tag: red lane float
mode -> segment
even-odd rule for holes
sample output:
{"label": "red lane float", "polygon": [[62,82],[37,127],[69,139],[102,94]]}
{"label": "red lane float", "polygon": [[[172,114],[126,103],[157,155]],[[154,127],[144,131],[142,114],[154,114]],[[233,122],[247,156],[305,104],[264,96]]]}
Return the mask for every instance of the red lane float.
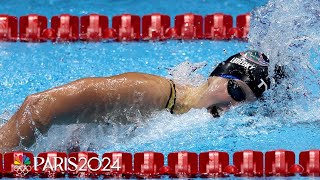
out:
{"label": "red lane float", "polygon": [[235,174],[235,176],[247,176],[251,177],[256,176],[263,176],[263,153],[259,151],[245,150],[246,151],[235,152],[233,156],[233,163],[237,169],[237,171]]}
{"label": "red lane float", "polygon": [[35,14],[28,14],[30,15],[22,16],[20,17],[19,24],[20,41],[27,42],[43,42],[47,40],[48,39],[44,36],[43,32],[47,27],[47,18],[44,16],[39,15]]}
{"label": "red lane float", "polygon": [[265,157],[265,175],[268,176],[292,176],[296,173],[300,173],[301,172],[303,168],[299,165],[294,164],[295,162],[295,155],[293,151],[281,150],[276,150],[274,151],[270,151],[266,152]]}
{"label": "red lane float", "polygon": [[161,174],[160,171],[160,167],[161,169],[164,165],[164,156],[162,153],[154,152],[143,152],[139,153],[135,153],[134,156],[134,174],[139,178],[159,178]]}
{"label": "red lane float", "polygon": [[[19,29],[20,33],[18,35],[17,18],[9,15],[0,15],[0,41],[16,41],[20,36],[20,40],[24,42],[42,42],[48,40],[63,42],[66,41],[75,41],[79,40],[88,41],[99,41],[107,39],[121,41],[156,40],[165,40],[173,38],[186,40],[203,38],[217,40],[225,40],[232,39],[247,40],[250,24],[250,13],[242,14],[236,17],[236,27],[232,27],[233,19],[231,15],[220,13],[210,14],[205,16],[204,21],[202,16],[191,13],[176,15],[174,23],[174,27],[170,27],[170,16],[157,13],[143,16],[142,21],[140,21],[140,17],[136,15],[126,14],[112,17],[112,28],[108,28],[108,17],[103,15],[93,14],[82,16],[80,20],[80,31],[79,28],[79,17],[68,14],[64,14],[51,17],[51,28],[47,28],[47,18],[43,16],[35,14],[31,14],[20,17],[19,24]],[[140,26],[142,22],[142,33]]]}
{"label": "red lane float", "polygon": [[199,173],[201,177],[209,178],[210,177],[221,177],[226,176],[225,169],[229,164],[229,157],[228,153],[224,152],[216,151],[211,151],[207,152],[204,152],[200,153],[199,158]]}
{"label": "red lane float", "polygon": [[112,22],[112,27],[114,32],[111,34],[113,34],[113,38],[117,41],[136,41],[140,40],[140,17],[136,15],[126,14],[121,14],[123,15],[115,16],[113,17]]}
{"label": "red lane float", "polygon": [[300,174],[303,176],[320,176],[320,151],[318,150],[311,150],[309,151],[304,151],[299,154],[299,163],[304,169],[302,173]]}
{"label": "red lane float", "polygon": [[181,152],[177,152],[169,153],[168,158],[168,165],[172,170],[172,174],[169,175],[172,177],[180,177],[178,178],[187,177],[191,178],[194,177],[198,174],[198,156],[196,153],[184,151],[179,151]]}
{"label": "red lane float", "polygon": [[245,39],[240,38],[242,37],[242,33],[240,29],[236,27],[233,27],[229,29],[228,34],[228,38],[230,39],[245,40],[247,39]]}
{"label": "red lane float", "polygon": [[33,165],[34,167],[34,157],[32,153],[28,152],[12,152],[4,154],[4,163],[3,174],[5,177],[18,178],[31,177],[35,174],[34,170]]}
{"label": "red lane float", "polygon": [[171,38],[172,35],[170,33],[170,18],[168,15],[158,14],[160,13],[156,13],[152,14],[143,16],[142,21],[142,39],[145,40],[165,40]]}
{"label": "red lane float", "polygon": [[1,15],[0,16],[0,41],[16,41],[18,37],[18,22],[17,17],[3,14]]}
{"label": "red lane float", "polygon": [[66,164],[68,163],[64,161],[67,157],[67,154],[62,152],[42,152],[44,153],[39,153],[37,157],[37,166],[34,167],[35,171],[35,173],[39,175],[40,178],[60,178],[65,177],[65,176],[67,173]]}
{"label": "red lane float", "polygon": [[100,170],[99,165],[99,161],[98,156],[96,153],[92,152],[73,152],[69,154],[68,171],[68,176],[73,178],[74,177],[84,177],[89,178],[87,177],[93,178],[97,177],[99,173]]}
{"label": "red lane float", "polygon": [[80,39],[84,41],[99,41],[107,39],[109,37],[109,33],[108,22],[109,24],[108,18],[107,16],[96,14],[89,14],[91,15],[83,16],[81,18]]}
{"label": "red lane float", "polygon": [[270,151],[266,152],[265,159],[265,172],[266,176],[289,176],[293,175],[289,170],[289,169],[295,162],[295,156],[294,152],[285,150],[277,150],[273,151]]}
{"label": "red lane float", "polygon": [[236,37],[241,39],[246,40],[248,39],[248,35],[250,26],[250,15],[249,13],[245,13],[247,14],[238,15],[236,19],[236,26],[239,30],[239,31]]}
{"label": "red lane float", "polygon": [[130,178],[132,175],[132,155],[131,153],[123,152],[112,152],[110,153],[104,153],[102,157],[102,166],[100,170],[100,174],[104,176],[106,178]]}
{"label": "red lane float", "polygon": [[216,13],[214,14],[213,14],[205,16],[205,33],[204,37],[207,39],[222,40],[226,40],[231,38],[229,34],[229,30],[232,28],[233,24],[233,19],[231,15],[229,15],[221,13]]}
{"label": "red lane float", "polygon": [[62,14],[58,16],[53,16],[51,19],[52,36],[46,36],[53,41],[63,42],[68,41],[77,41],[79,38],[79,19],[77,16],[73,16],[69,14]]}
{"label": "red lane float", "polygon": [[177,15],[175,18],[175,27],[174,25],[175,31],[175,38],[178,39],[202,39],[203,37],[203,18],[201,15],[197,15],[192,13],[188,13],[188,14]]}

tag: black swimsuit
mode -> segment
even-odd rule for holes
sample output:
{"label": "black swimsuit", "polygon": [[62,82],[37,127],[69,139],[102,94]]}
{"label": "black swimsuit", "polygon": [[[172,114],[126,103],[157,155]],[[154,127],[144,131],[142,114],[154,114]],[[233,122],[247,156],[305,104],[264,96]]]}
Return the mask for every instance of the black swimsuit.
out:
{"label": "black swimsuit", "polygon": [[173,113],[173,110],[175,105],[176,99],[176,91],[174,82],[171,80],[169,80],[170,86],[171,86],[171,90],[170,95],[168,101],[166,105],[166,108],[169,109],[170,113],[174,114]]}

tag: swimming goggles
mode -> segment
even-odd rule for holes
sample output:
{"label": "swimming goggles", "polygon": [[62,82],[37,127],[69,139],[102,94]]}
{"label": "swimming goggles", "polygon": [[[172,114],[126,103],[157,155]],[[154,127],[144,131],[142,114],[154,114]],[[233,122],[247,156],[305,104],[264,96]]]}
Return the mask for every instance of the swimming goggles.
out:
{"label": "swimming goggles", "polygon": [[225,74],[221,74],[220,77],[222,77],[228,79],[227,89],[228,93],[231,97],[233,99],[238,102],[241,102],[246,100],[246,96],[243,90],[236,80],[238,80],[240,79],[234,76]]}

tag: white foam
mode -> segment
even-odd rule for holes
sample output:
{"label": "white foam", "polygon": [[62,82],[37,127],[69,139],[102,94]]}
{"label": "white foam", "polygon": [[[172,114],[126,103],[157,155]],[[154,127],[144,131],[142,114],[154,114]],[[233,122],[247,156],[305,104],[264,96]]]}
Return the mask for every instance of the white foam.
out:
{"label": "white foam", "polygon": [[[314,119],[320,119],[320,115],[314,112],[314,108],[319,106],[320,89],[319,80],[319,59],[320,55],[319,51],[320,39],[319,35],[320,29],[320,1],[314,0],[270,0],[264,7],[260,7],[251,13],[251,25],[249,37],[249,42],[252,48],[264,52],[269,58],[271,62],[271,70],[270,72],[273,76],[273,69],[276,64],[284,65],[289,76],[284,82],[272,91],[268,92],[269,106],[275,111],[292,121],[304,121],[314,121]],[[289,118],[289,114],[294,115]]]}
{"label": "white foam", "polygon": [[194,71],[196,71],[199,69],[200,69],[207,65],[207,63],[205,62],[196,63],[192,63],[188,61],[185,61],[172,68],[168,68],[168,74],[167,78],[172,79],[176,82],[182,84],[188,84],[193,86],[197,86],[203,83],[206,79],[206,78],[199,74]]}

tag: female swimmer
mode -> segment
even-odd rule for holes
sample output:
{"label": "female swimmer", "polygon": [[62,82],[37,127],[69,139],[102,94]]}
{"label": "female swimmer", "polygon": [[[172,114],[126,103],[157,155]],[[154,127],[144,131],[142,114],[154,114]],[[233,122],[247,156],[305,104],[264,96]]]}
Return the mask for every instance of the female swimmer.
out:
{"label": "female swimmer", "polygon": [[125,119],[125,115],[131,112],[138,113],[144,116],[153,111],[167,109],[172,113],[184,113],[188,111],[192,108],[205,108],[215,117],[219,116],[219,113],[227,110],[232,106],[236,105],[243,102],[251,102],[262,96],[262,93],[270,87],[270,80],[268,77],[268,63],[269,61],[265,55],[256,51],[246,51],[234,55],[218,65],[210,75],[206,83],[196,87],[187,85],[177,84],[171,80],[158,76],[140,73],[126,73],[110,77],[96,78],[86,78],[77,80],[70,83],[28,96],[17,112],[12,116],[8,122],[1,127],[0,132],[0,149],[2,152],[11,150],[15,147],[22,145],[28,147],[34,143],[36,138],[35,133],[36,129],[45,134],[53,124],[65,124],[80,123],[92,121],[96,122],[103,121],[103,116],[112,113],[116,114],[117,118],[120,123],[126,123]]}

